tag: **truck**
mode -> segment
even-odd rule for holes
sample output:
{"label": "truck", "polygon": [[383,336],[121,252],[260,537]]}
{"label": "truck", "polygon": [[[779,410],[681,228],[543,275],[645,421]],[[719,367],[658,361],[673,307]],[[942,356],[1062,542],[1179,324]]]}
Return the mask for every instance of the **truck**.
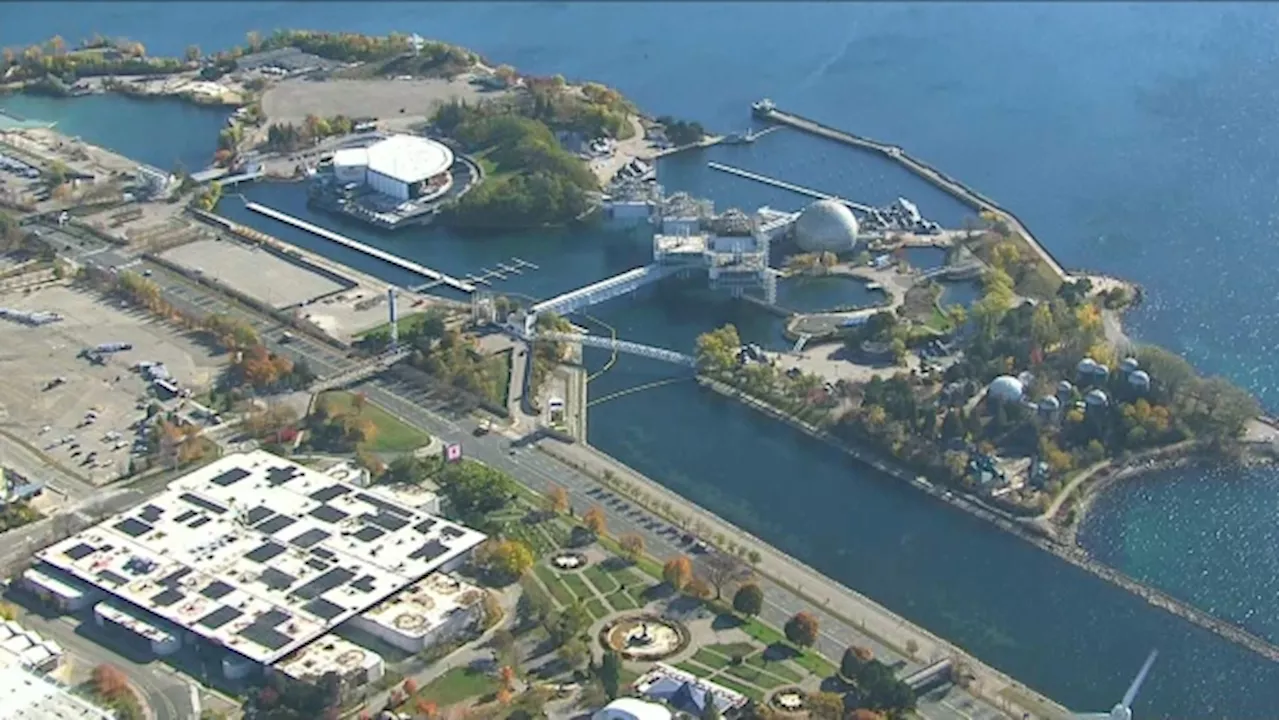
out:
{"label": "truck", "polygon": [[487,435],[491,429],[491,421],[486,419],[480,421],[473,433],[476,437]]}

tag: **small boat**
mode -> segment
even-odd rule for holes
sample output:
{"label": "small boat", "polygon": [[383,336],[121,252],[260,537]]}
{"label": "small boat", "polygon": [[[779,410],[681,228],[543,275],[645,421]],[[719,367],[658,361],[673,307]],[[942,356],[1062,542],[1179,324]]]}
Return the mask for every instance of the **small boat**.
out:
{"label": "small boat", "polygon": [[752,110],[754,114],[761,115],[768,115],[773,112],[776,108],[775,104],[767,98],[758,101],[752,104]]}

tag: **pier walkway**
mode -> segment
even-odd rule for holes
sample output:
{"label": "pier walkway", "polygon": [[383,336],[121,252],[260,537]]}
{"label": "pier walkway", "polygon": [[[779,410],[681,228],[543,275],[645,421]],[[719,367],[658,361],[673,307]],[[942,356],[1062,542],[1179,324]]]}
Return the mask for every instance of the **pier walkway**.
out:
{"label": "pier walkway", "polygon": [[1063,267],[1035,238],[1021,221],[1013,214],[982,194],[930,165],[911,156],[900,148],[830,127],[801,116],[771,108],[756,110],[757,116],[815,135],[855,147],[880,153],[979,212],[985,211],[995,215],[1009,224],[1012,231],[1025,237],[1030,247],[1061,280],[1068,280],[1070,276]]}
{"label": "pier walkway", "polygon": [[847,206],[853,210],[866,213],[872,210],[871,206],[851,201],[832,195],[749,171],[715,162],[709,162],[708,167],[715,170],[817,199],[821,200],[833,199]]}
{"label": "pier walkway", "polygon": [[266,172],[260,169],[252,172],[226,176],[216,180],[218,184],[224,187],[233,187],[243,182],[251,182],[263,178]]}
{"label": "pier walkway", "polygon": [[576,311],[634,291],[643,286],[657,281],[669,275],[673,268],[655,263],[630,270],[532,305],[529,310],[529,315],[535,318],[538,314],[549,312],[566,315]]}
{"label": "pier walkway", "polygon": [[246,208],[250,210],[340,244],[352,249],[427,278],[432,281],[437,281],[466,293],[473,293],[477,289],[474,284],[458,279],[417,263],[354,240],[265,206],[251,202],[246,202]]}

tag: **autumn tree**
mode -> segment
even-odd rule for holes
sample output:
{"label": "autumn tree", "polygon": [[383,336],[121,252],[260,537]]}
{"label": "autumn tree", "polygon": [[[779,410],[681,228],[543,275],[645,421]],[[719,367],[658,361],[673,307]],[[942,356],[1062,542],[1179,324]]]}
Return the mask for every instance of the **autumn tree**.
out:
{"label": "autumn tree", "polygon": [[501,686],[509,691],[513,691],[515,686],[515,673],[512,667],[508,665],[506,665],[500,668],[499,674]]}
{"label": "autumn tree", "polygon": [[861,646],[851,646],[845,650],[842,656],[840,666],[840,672],[845,678],[850,679],[857,677],[858,673],[862,666],[870,662],[874,659],[874,652],[868,648]]}
{"label": "autumn tree", "polygon": [[129,692],[129,687],[127,677],[119,668],[109,664],[100,664],[93,669],[91,676],[91,682],[96,693],[101,697],[108,700],[112,700],[120,697],[125,693]]}
{"label": "autumn tree", "polygon": [[693,576],[691,563],[688,557],[681,555],[668,560],[663,566],[663,579],[670,587],[677,591],[681,590],[689,583]]}
{"label": "autumn tree", "polygon": [[707,599],[711,597],[713,590],[709,583],[701,577],[693,576],[684,587],[684,591],[688,596],[699,599]]}
{"label": "autumn tree", "polygon": [[643,537],[638,534],[631,533],[622,536],[619,540],[619,544],[625,558],[634,564],[643,554],[645,549],[645,543]]}
{"label": "autumn tree", "polygon": [[841,694],[832,692],[814,692],[808,694],[806,698],[806,708],[812,720],[842,720],[844,713],[844,698]]}
{"label": "autumn tree", "polygon": [[739,587],[732,600],[734,610],[743,616],[755,616],[761,612],[763,605],[763,593],[759,585],[752,583],[748,583]]}
{"label": "autumn tree", "polygon": [[438,713],[438,707],[436,703],[424,698],[420,698],[414,703],[414,708],[418,715],[425,720],[435,720]]}
{"label": "autumn tree", "polygon": [[598,536],[604,535],[606,531],[606,524],[604,512],[598,505],[590,507],[583,515],[582,518],[583,526],[594,534]]}
{"label": "autumn tree", "polygon": [[563,514],[567,512],[569,508],[569,496],[566,489],[557,485],[553,485],[549,490],[544,500],[547,511],[557,514]]}
{"label": "autumn tree", "polygon": [[784,632],[787,639],[793,644],[800,647],[811,647],[816,643],[819,631],[819,623],[816,617],[809,612],[801,611],[788,620],[784,627]]}
{"label": "autumn tree", "polygon": [[476,564],[497,577],[508,580],[518,579],[531,569],[534,563],[533,553],[527,544],[517,539],[504,539],[495,541],[491,540],[477,550],[475,557]]}

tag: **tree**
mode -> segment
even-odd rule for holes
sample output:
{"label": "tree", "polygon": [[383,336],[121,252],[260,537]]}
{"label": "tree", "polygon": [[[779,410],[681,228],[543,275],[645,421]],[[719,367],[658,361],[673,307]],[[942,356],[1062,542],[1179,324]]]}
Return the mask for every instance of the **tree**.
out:
{"label": "tree", "polygon": [[522,541],[513,538],[487,542],[486,547],[477,551],[476,563],[487,571],[504,579],[513,580],[520,578],[533,567],[534,561],[532,550]]}
{"label": "tree", "polygon": [[509,665],[503,665],[499,671],[501,686],[510,691],[514,690],[515,684],[515,670]]}
{"label": "tree", "polygon": [[192,44],[187,46],[184,52],[184,59],[190,62],[198,61],[202,55],[200,48],[196,45]]}
{"label": "tree", "polygon": [[494,632],[490,641],[490,645],[494,653],[496,661],[502,666],[515,666],[518,661],[515,638],[512,632],[504,628]]}
{"label": "tree", "polygon": [[589,652],[585,644],[579,639],[575,637],[562,644],[557,650],[557,656],[570,667],[575,669],[581,666],[585,661]]}
{"label": "tree", "polygon": [[591,616],[579,602],[566,607],[557,613],[548,615],[544,622],[544,629],[548,632],[549,640],[557,647],[577,637],[591,623]]}
{"label": "tree", "polygon": [[692,580],[692,566],[688,557],[680,555],[667,561],[663,568],[663,579],[673,590],[680,591]]}
{"label": "tree", "polygon": [[418,691],[418,683],[412,678],[407,678],[402,684],[403,692],[408,696],[412,696]]}
{"label": "tree", "polygon": [[107,664],[100,664],[94,668],[91,674],[91,679],[95,692],[101,697],[108,700],[113,700],[122,696],[130,691],[127,677],[123,671],[113,665]]}
{"label": "tree", "polygon": [[816,643],[819,631],[819,623],[816,617],[810,613],[801,610],[788,620],[784,627],[784,632],[788,640],[793,644],[800,647],[810,647]]}
{"label": "tree", "polygon": [[713,696],[707,695],[706,702],[700,714],[700,720],[721,720],[722,716]]}
{"label": "tree", "polygon": [[547,510],[553,513],[562,514],[566,513],[569,508],[569,496],[565,488],[557,485],[553,485],[548,492],[545,499]]}
{"label": "tree", "polygon": [[732,601],[734,610],[743,616],[755,616],[761,612],[763,605],[763,593],[759,585],[751,583],[741,585],[735,593]]}
{"label": "tree", "polygon": [[414,705],[415,710],[419,716],[425,720],[434,720],[438,713],[438,707],[436,703],[424,698],[419,698]]}
{"label": "tree", "polygon": [[710,585],[701,577],[695,576],[689,580],[683,591],[690,597],[701,599],[706,599],[711,597],[713,591]]}
{"label": "tree", "polygon": [[582,516],[583,525],[590,531],[597,536],[605,534],[606,529],[605,518],[603,510],[598,505],[590,507]]}
{"label": "tree", "polygon": [[630,562],[634,563],[644,554],[645,545],[643,537],[638,534],[633,533],[624,535],[619,539],[619,544],[624,556]]}
{"label": "tree", "polygon": [[809,713],[809,717],[815,720],[842,720],[844,713],[844,699],[841,694],[830,692],[814,692],[808,694],[806,698],[806,708]]}
{"label": "tree", "polygon": [[603,657],[598,673],[602,686],[609,700],[617,699],[620,691],[621,669],[621,662],[617,654],[612,651],[606,651]]}
{"label": "tree", "polygon": [[465,521],[479,521],[482,516],[504,508],[511,501],[515,491],[513,481],[503,473],[478,463],[465,461],[446,465],[439,477],[439,485],[451,508]]}
{"label": "tree", "polygon": [[848,679],[852,679],[856,677],[862,666],[874,659],[874,654],[870,649],[859,646],[851,646],[844,651],[840,665],[840,671],[841,675]]}
{"label": "tree", "polygon": [[750,570],[737,556],[723,552],[716,552],[706,557],[702,565],[702,577],[714,588],[716,600],[721,599],[723,592],[729,585],[745,581],[750,575]]}

